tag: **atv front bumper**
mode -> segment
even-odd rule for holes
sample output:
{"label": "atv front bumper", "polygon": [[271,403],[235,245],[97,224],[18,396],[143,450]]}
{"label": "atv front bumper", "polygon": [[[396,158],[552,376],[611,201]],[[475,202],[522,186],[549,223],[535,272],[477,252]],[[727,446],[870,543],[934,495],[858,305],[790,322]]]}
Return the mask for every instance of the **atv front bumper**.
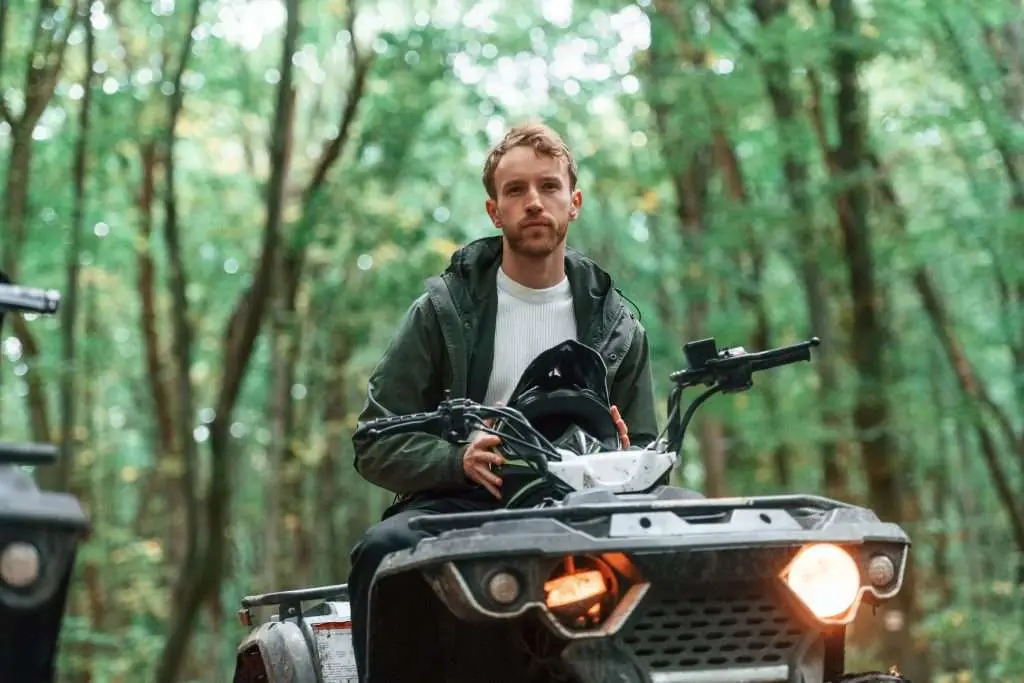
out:
{"label": "atv front bumper", "polygon": [[[622,498],[602,503],[596,496],[579,496],[553,508],[422,517],[413,523],[436,534],[409,550],[390,555],[379,570],[376,584],[411,570],[421,571],[447,608],[467,622],[518,618],[533,611],[566,643],[560,657],[584,682],[648,683],[821,682],[842,674],[842,656],[828,653],[864,600],[880,601],[896,595],[902,582],[910,540],[898,526],[881,522],[871,511],[822,498],[793,496],[721,500],[683,500],[668,498],[664,494]],[[856,603],[847,613],[825,624],[795,596],[780,577],[802,547],[820,543],[838,544],[854,558],[864,579]],[[550,605],[545,588],[568,559],[601,563],[617,590],[598,620],[571,618]],[[896,571],[882,586],[868,580],[870,562],[881,555],[889,559]],[[498,574],[514,576],[520,589],[513,600],[497,600],[491,588]]]}

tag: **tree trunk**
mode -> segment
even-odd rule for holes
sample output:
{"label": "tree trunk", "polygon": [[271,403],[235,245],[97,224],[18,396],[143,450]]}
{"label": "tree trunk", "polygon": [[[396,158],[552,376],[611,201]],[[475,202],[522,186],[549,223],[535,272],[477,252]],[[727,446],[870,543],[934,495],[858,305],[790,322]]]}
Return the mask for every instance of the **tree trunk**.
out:
{"label": "tree trunk", "polygon": [[[708,187],[708,180],[713,162],[711,145],[706,141],[694,141],[692,136],[684,138],[677,120],[677,103],[666,98],[664,75],[672,73],[680,56],[696,66],[702,63],[703,55],[689,48],[684,38],[671,24],[681,20],[673,13],[678,9],[665,0],[658,0],[654,5],[656,12],[651,14],[651,42],[649,50],[647,96],[661,140],[674,191],[678,231],[686,256],[680,267],[686,299],[684,331],[691,340],[704,336],[708,311],[708,294],[710,287],[702,267],[704,261]],[[725,495],[726,446],[725,429],[719,416],[706,410],[695,419],[705,473],[705,493],[712,497]]]}
{"label": "tree trunk", "polygon": [[[999,85],[1003,95],[1002,110],[982,95],[990,87],[986,77],[975,72],[958,31],[963,27],[948,16],[942,8],[937,7],[934,12],[940,27],[940,39],[945,39],[954,68],[973,102],[977,115],[984,124],[1000,161],[1010,192],[1008,211],[1017,219],[1007,224],[1024,224],[1024,156],[1019,141],[1019,130],[1024,122],[1024,20],[1020,19],[1021,11],[1010,15],[1007,23],[999,28],[988,24],[984,15],[964,14],[969,26],[979,23],[981,40],[988,48],[990,56],[1001,76]],[[1017,321],[1009,326],[1007,338],[1015,364],[1014,385],[1017,401],[1024,401],[1024,275],[1011,266],[1000,273],[999,288],[1002,307],[1010,319]],[[1024,253],[1024,230],[1010,228],[1002,241],[1005,255]],[[996,264],[1006,259],[1002,254],[995,254]]]}
{"label": "tree trunk", "polygon": [[[352,74],[336,133],[324,146],[313,172],[302,194],[301,218],[284,249],[276,257],[279,276],[275,278],[274,315],[271,342],[275,350],[272,396],[272,415],[271,470],[280,472],[280,484],[268,492],[268,508],[278,512],[270,512],[271,520],[266,537],[267,555],[279,559],[266,578],[275,582],[284,568],[280,560],[281,523],[286,519],[302,520],[302,463],[295,457],[288,443],[294,424],[294,406],[290,392],[295,380],[301,345],[300,330],[297,307],[299,291],[306,265],[306,247],[310,228],[315,224],[328,174],[341,158],[352,139],[352,132],[364,95],[373,55],[364,56],[358,49],[354,34],[357,6],[350,2],[346,16],[346,25],[351,37],[349,48],[352,66]],[[310,532],[298,522],[296,530],[288,535],[294,539],[293,556],[301,559],[308,556]],[[289,562],[287,570],[295,571],[294,563]]]}
{"label": "tree trunk", "polygon": [[85,27],[85,53],[86,72],[83,78],[83,97],[79,113],[79,135],[76,141],[73,166],[74,200],[70,242],[66,264],[66,300],[63,305],[62,336],[63,361],[61,371],[60,399],[61,403],[61,454],[57,477],[59,490],[66,490],[69,486],[73,464],[76,424],[77,417],[75,409],[77,402],[75,377],[77,364],[76,349],[77,313],[78,315],[81,245],[86,219],[87,175],[88,146],[92,97],[93,71],[92,67],[95,57],[95,37],[89,13],[85,11],[83,19]]}
{"label": "tree trunk", "polygon": [[[749,261],[749,283],[745,278],[739,289],[739,298],[752,311],[755,321],[752,343],[753,349],[762,350],[771,347],[771,330],[767,307],[762,291],[762,280],[765,250],[753,228],[746,231],[749,246],[746,252],[737,256],[737,270],[744,270],[745,261]],[[739,158],[729,140],[721,122],[725,114],[718,106],[708,88],[705,94],[715,114],[713,146],[715,160],[730,198],[739,206],[749,206],[749,196]],[[771,430],[779,442],[772,447],[769,458],[780,490],[788,490],[792,484],[791,467],[791,447],[783,431],[778,428],[778,393],[774,378],[769,374],[759,379],[766,409],[771,425]]]}
{"label": "tree trunk", "polygon": [[[1011,450],[1016,451],[1018,461],[1024,465],[1024,441],[1015,433],[1010,416],[993,398],[988,388],[978,375],[956,331],[956,325],[930,270],[922,264],[913,271],[912,282],[940,344],[946,356],[963,395],[981,414],[972,415],[981,450],[998,498],[1009,521],[1012,538],[1020,553],[1024,556],[1024,511],[1019,506],[1019,494],[1013,490],[1012,478],[1000,459],[996,439],[983,419],[987,416],[999,429],[1000,434]],[[875,183],[882,202],[891,212],[899,233],[906,234],[907,217],[893,186],[876,156],[872,154],[870,159],[875,175]]]}
{"label": "tree trunk", "polygon": [[[830,301],[831,289],[820,264],[830,248],[820,237],[815,225],[815,213],[809,191],[810,173],[807,160],[799,149],[803,128],[799,119],[797,99],[788,79],[792,69],[780,46],[760,54],[748,45],[748,51],[754,52],[760,66],[778,130],[778,142],[781,147],[783,178],[799,245],[796,258],[798,270],[802,281],[812,334],[820,337],[824,342],[817,354],[814,366],[818,381],[820,419],[824,428],[824,435],[818,446],[819,458],[822,465],[824,488],[827,495],[843,499],[850,498],[847,473],[850,464],[845,456],[850,449],[839,436],[845,423],[839,399],[839,365],[842,347]],[[751,8],[764,30],[786,14],[787,2],[774,0],[752,0]]]}
{"label": "tree trunk", "polygon": [[[18,283],[19,257],[25,238],[33,148],[33,131],[53,96],[62,71],[68,37],[77,12],[72,12],[66,23],[54,25],[52,34],[43,41],[37,33],[27,55],[23,113],[16,119],[7,108],[4,99],[0,96],[0,121],[6,121],[10,127],[10,149],[3,198],[3,209],[0,213],[0,244],[3,248],[0,265],[12,282]],[[21,316],[12,316],[12,329],[22,345],[24,359],[30,370],[25,376],[32,440],[49,444],[52,439],[47,398],[41,379],[32,365],[38,354],[38,344]],[[40,28],[45,20],[53,22],[47,2],[40,1],[35,25]],[[40,478],[46,488],[58,486],[54,470],[44,470]],[[3,45],[0,43],[0,60],[3,56]],[[6,5],[2,16],[6,19]]]}
{"label": "tree trunk", "polygon": [[[298,0],[290,0],[285,4],[287,13],[271,151],[272,169],[267,189],[267,212],[260,258],[251,289],[246,291],[228,322],[220,384],[215,406],[215,416],[209,427],[211,458],[210,484],[205,503],[203,537],[199,538],[197,529],[177,589],[169,633],[158,661],[156,683],[175,683],[185,664],[194,626],[201,606],[219,591],[227,555],[223,536],[230,527],[231,475],[229,427],[256,339],[261,328],[269,293],[272,259],[280,240],[282,205],[292,131],[295,98],[292,82],[294,52],[299,31]],[[186,356],[188,335],[184,281],[178,243],[173,181],[173,155],[174,125],[181,106],[181,77],[191,48],[193,30],[197,23],[201,0],[195,0],[174,86],[168,132],[167,159],[167,187],[165,233],[169,248],[176,312],[175,336],[179,357],[179,379],[182,398],[178,407],[181,415],[191,415],[191,389],[187,386],[189,362]],[[193,448],[195,440],[188,438]]]}
{"label": "tree trunk", "polygon": [[294,456],[290,443],[294,421],[292,393],[299,353],[298,329],[296,308],[299,278],[293,271],[297,268],[282,249],[277,255],[277,273],[274,279],[275,285],[274,305],[272,313],[270,342],[274,351],[272,355],[272,384],[268,403],[271,434],[268,457],[269,476],[266,489],[267,512],[264,553],[265,563],[263,581],[270,591],[279,585],[283,573],[295,568],[284,565],[285,554],[292,555],[295,548],[286,544],[285,538],[296,539],[301,530],[285,529],[285,517],[297,519],[301,516],[297,508],[300,502],[301,464]]}
{"label": "tree trunk", "polygon": [[[354,476],[344,476],[344,472],[355,473],[351,468],[353,454],[349,445],[351,435],[346,425],[349,410],[348,389],[346,382],[347,368],[353,349],[345,324],[339,324],[330,335],[327,369],[328,383],[324,393],[323,415],[326,449],[319,468],[320,472],[317,497],[324,519],[324,531],[326,572],[346,575],[349,568],[348,548],[352,547],[373,521],[365,495],[366,486]],[[339,512],[344,513],[345,525],[339,524]]]}
{"label": "tree trunk", "polygon": [[[868,163],[864,98],[858,83],[860,59],[856,46],[858,38],[857,21],[851,0],[833,0],[830,6],[834,22],[832,60],[837,85],[836,107],[839,144],[835,151],[836,183],[843,188],[839,193],[839,219],[853,304],[853,357],[858,379],[854,417],[873,508],[882,520],[896,522],[911,521],[915,518],[916,492],[905,483],[897,484],[896,472],[901,460],[888,404],[889,374],[886,365],[886,344],[888,336],[879,309],[882,295],[877,286],[869,215],[869,190],[864,178]],[[915,643],[911,629],[917,618],[916,569],[912,560],[908,565],[905,584],[897,598],[886,606],[883,613],[889,632],[882,642],[882,653],[886,664],[895,664],[913,680],[929,680],[928,645]]]}
{"label": "tree trunk", "polygon": [[187,543],[184,515],[188,504],[180,478],[184,467],[184,450],[188,445],[180,441],[187,431],[178,424],[180,414],[168,386],[168,372],[162,359],[164,355],[158,312],[156,285],[156,269],[152,249],[154,205],[159,154],[154,140],[143,140],[139,145],[139,158],[141,174],[139,191],[136,200],[139,222],[140,238],[137,243],[137,286],[140,309],[140,324],[143,343],[146,382],[149,402],[152,407],[154,467],[144,478],[136,529],[141,536],[156,534],[156,527],[167,528],[160,521],[171,520],[167,543],[167,558],[171,566],[180,566],[184,561]]}

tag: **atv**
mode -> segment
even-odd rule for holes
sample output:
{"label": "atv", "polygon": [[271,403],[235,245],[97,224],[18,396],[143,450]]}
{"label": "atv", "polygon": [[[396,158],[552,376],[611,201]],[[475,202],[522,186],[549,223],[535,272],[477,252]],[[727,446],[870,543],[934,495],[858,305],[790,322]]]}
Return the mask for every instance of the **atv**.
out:
{"label": "atv", "polygon": [[[0,680],[22,683],[49,683],[55,679],[59,640],[78,543],[89,533],[89,522],[78,500],[70,494],[40,490],[33,479],[21,467],[51,464],[58,458],[58,449],[50,444],[0,442]],[[4,274],[0,272],[0,333],[5,313],[54,314],[60,305],[59,292],[13,285]]]}
{"label": "atv", "polygon": [[[357,436],[368,438],[422,430],[461,444],[474,429],[500,434],[508,466],[522,483],[503,510],[420,516],[410,523],[429,534],[416,547],[387,555],[375,575],[370,598],[368,677],[372,683],[818,683],[848,681],[877,683],[907,680],[895,672],[845,672],[845,631],[863,606],[891,599],[901,589],[910,543],[900,526],[882,521],[870,510],[812,494],[707,499],[696,492],[668,485],[669,476],[679,464],[685,432],[697,408],[712,395],[750,390],[756,372],[808,360],[819,339],[758,352],[718,347],[710,337],[684,345],[688,368],[672,374],[666,431],[645,447],[616,448],[614,439],[568,409],[561,423],[535,411],[541,397],[562,391],[564,399],[608,400],[602,361],[595,351],[570,341],[541,354],[529,367],[507,406],[484,406],[467,399],[446,397],[435,411],[383,418],[359,426]],[[240,617],[251,629],[238,648],[234,683],[356,683],[347,588],[341,584],[244,597]],[[680,393],[690,386],[705,388],[680,416]],[[254,607],[275,606],[278,611],[258,626],[253,619]]]}

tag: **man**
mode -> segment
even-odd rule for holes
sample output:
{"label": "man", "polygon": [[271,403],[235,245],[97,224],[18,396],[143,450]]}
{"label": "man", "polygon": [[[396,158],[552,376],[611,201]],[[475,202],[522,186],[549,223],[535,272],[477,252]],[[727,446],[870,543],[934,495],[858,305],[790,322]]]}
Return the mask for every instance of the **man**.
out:
{"label": "man", "polygon": [[[573,156],[555,132],[542,123],[514,127],[491,152],[483,169],[487,213],[502,235],[474,241],[456,252],[444,274],[427,280],[427,291],[413,303],[369,381],[367,401],[359,418],[360,423],[380,417],[435,410],[447,388],[453,397],[466,397],[490,405],[507,401],[525,367],[541,352],[571,337],[596,349],[608,365],[612,413],[625,443],[643,446],[656,438],[657,431],[647,337],[606,272],[574,250],[565,248],[569,224],[578,218],[583,203]],[[495,449],[501,439],[482,433],[467,444],[453,444],[423,433],[382,438],[373,443],[354,441],[356,470],[366,479],[399,495],[396,502],[353,550],[349,585],[353,615],[353,638],[361,681],[366,681],[367,612],[372,576],[386,554],[413,546],[421,536],[409,529],[408,520],[419,515],[495,508],[501,506],[501,478],[489,468],[504,462]]]}

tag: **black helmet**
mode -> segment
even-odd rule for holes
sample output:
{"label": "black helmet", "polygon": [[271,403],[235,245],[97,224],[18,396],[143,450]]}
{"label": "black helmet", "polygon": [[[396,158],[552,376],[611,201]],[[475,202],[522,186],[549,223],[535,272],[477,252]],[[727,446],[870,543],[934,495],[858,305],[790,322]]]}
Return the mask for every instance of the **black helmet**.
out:
{"label": "black helmet", "polygon": [[524,371],[509,400],[508,407],[518,409],[549,441],[555,441],[567,436],[567,432],[574,426],[600,443],[607,449],[617,449],[621,447],[618,430],[611,414],[610,398],[607,386],[607,368],[599,353],[585,344],[569,339],[539,354]]}
{"label": "black helmet", "polygon": [[[539,354],[525,370],[506,405],[517,410],[553,445],[584,455],[595,452],[621,448],[618,430],[611,415],[605,362],[595,350],[575,340],[567,340]],[[502,487],[507,507],[528,507],[540,504],[547,498],[561,499],[573,489],[556,478],[546,479],[517,451],[524,447],[506,440],[499,448],[508,462],[499,469],[503,480]]]}

